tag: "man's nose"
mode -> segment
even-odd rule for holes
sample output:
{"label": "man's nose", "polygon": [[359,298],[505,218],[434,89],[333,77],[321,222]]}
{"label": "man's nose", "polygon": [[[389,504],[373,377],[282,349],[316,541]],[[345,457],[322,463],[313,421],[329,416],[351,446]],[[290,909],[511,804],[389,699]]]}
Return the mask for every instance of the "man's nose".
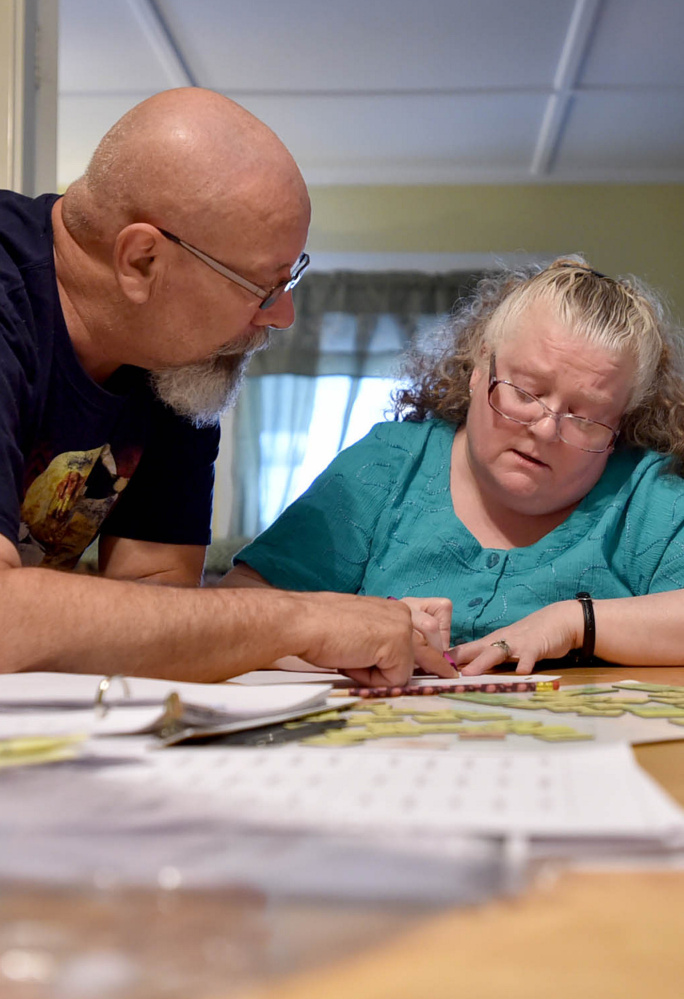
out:
{"label": "man's nose", "polygon": [[253,322],[255,326],[267,326],[276,329],[285,330],[291,327],[294,321],[295,313],[292,292],[284,292],[276,301],[273,305],[266,309],[258,309]]}

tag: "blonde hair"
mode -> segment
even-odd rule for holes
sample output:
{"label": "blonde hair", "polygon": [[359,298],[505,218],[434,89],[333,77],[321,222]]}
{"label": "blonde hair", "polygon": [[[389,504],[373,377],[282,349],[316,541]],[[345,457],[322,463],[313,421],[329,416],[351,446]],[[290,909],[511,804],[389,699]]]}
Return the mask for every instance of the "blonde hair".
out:
{"label": "blonde hair", "polygon": [[634,382],[620,429],[620,440],[626,444],[655,450],[675,456],[678,472],[684,465],[684,348],[681,330],[670,322],[663,301],[647,286],[633,277],[613,279],[594,270],[581,256],[561,257],[545,268],[536,267],[498,273],[480,280],[471,298],[461,303],[430,346],[408,355],[406,369],[410,384],[395,395],[395,415],[416,421],[436,416],[458,425],[463,422],[468,411],[470,378],[475,365],[504,339],[514,320],[535,302],[546,302],[571,334],[605,350],[634,358]]}

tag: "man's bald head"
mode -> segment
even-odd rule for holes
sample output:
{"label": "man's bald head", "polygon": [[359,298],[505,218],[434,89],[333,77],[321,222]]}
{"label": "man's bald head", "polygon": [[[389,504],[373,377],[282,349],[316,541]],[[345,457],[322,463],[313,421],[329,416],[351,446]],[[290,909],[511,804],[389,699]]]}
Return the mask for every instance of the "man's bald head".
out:
{"label": "man's bald head", "polygon": [[235,102],[209,90],[186,88],[159,93],[133,108],[103,137],[83,177],[68,188],[63,201],[63,217],[68,230],[77,238],[109,242],[123,226],[143,220],[160,225],[202,245],[214,245],[217,228],[227,232],[265,234],[270,228],[309,214],[308,194],[300,173],[289,151],[267,126]]}
{"label": "man's bald head", "polygon": [[[53,207],[55,264],[63,311],[78,357],[91,376],[102,382],[121,364],[131,364],[155,373],[157,393],[177,411],[204,421],[220,408],[215,399],[228,399],[250,354],[268,343],[269,329],[288,328],[295,318],[292,296],[286,291],[262,310],[263,298],[248,285],[267,291],[285,285],[306,243],[310,214],[308,194],[300,173],[288,150],[270,129],[239,105],[212,91],[188,88],[162,92],[134,107],[104,136],[85,173]],[[243,280],[235,282],[165,235],[165,231],[228,267]]]}

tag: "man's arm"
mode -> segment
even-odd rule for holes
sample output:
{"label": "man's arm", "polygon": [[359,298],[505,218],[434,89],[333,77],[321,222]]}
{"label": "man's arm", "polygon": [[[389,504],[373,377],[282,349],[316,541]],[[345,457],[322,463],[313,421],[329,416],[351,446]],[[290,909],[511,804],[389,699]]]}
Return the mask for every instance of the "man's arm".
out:
{"label": "man's arm", "polygon": [[[15,546],[0,535],[0,671],[43,670],[103,674],[120,672],[124,674],[212,682],[262,667],[283,655],[298,655],[312,663],[328,668],[367,669],[370,682],[400,684],[410,677],[416,656],[410,610],[399,602],[330,593],[293,593],[267,588],[206,590],[156,586],[37,568],[21,568]],[[433,659],[438,667],[444,662],[434,648],[419,649],[422,661]]]}
{"label": "man's arm", "polygon": [[219,586],[232,588],[235,587],[268,587],[272,585],[257,571],[245,563],[239,563],[233,566],[219,582]]}
{"label": "man's arm", "polygon": [[100,574],[110,579],[129,580],[167,585],[186,586],[200,586],[206,554],[206,546],[163,544],[102,535],[99,540],[98,553]]}
{"label": "man's arm", "polygon": [[[403,602],[409,607],[416,636],[421,635],[429,646],[441,653],[449,647],[452,606],[450,599],[438,597],[425,597],[423,598],[403,598]],[[238,563],[224,576],[219,585],[230,588],[270,587],[271,585],[260,573],[245,563]],[[271,664],[269,668],[299,671],[304,671],[312,668],[312,664],[297,657],[289,656],[280,659]],[[450,678],[454,674],[447,662],[441,661],[438,669],[432,662],[431,667],[438,675]],[[426,667],[426,663],[419,661],[420,666]],[[422,654],[418,653],[417,662]]]}

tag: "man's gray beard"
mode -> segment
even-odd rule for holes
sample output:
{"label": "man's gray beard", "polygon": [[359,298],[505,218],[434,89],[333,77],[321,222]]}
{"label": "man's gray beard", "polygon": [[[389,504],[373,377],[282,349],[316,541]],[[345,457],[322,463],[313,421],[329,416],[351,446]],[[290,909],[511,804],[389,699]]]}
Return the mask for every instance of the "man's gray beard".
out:
{"label": "man's gray beard", "polygon": [[242,351],[238,353],[226,347],[221,349],[203,361],[179,367],[150,372],[151,384],[158,398],[177,413],[188,419],[197,427],[215,425],[224,411],[235,403],[251,353]]}

